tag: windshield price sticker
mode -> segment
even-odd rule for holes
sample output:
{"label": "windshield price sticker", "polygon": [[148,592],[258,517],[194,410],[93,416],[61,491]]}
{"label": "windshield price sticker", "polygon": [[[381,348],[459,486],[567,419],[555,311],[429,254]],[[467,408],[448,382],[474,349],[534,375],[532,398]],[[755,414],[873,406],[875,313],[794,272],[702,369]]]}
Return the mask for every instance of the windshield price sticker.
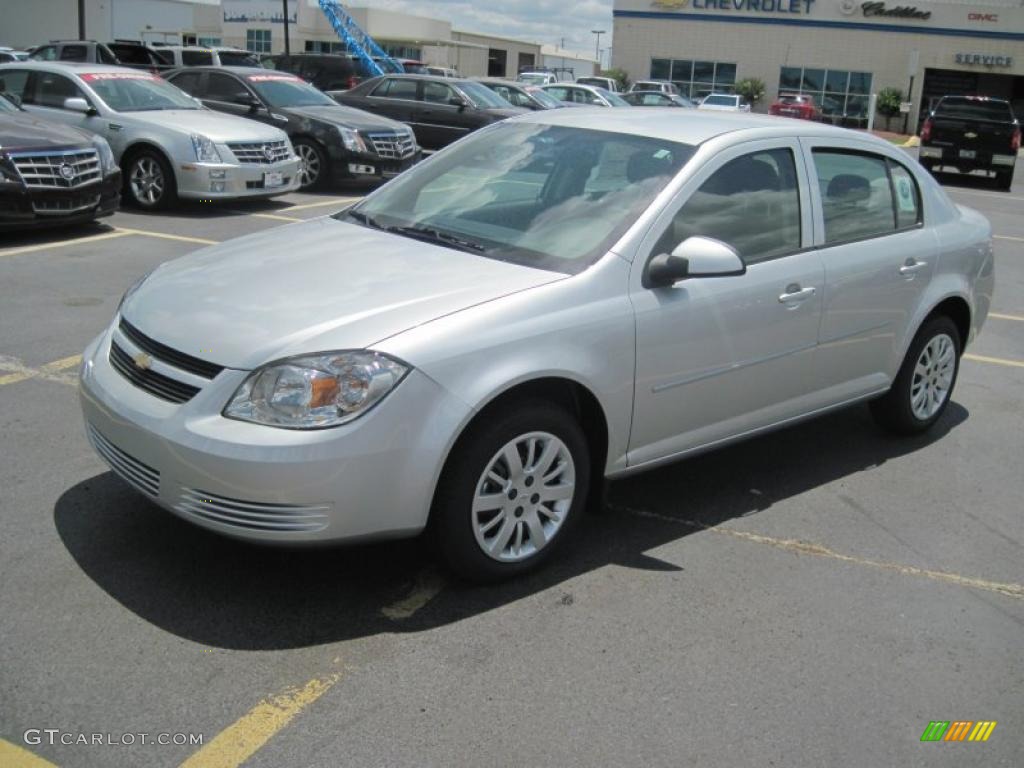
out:
{"label": "windshield price sticker", "polygon": [[301,78],[289,75],[280,74],[278,75],[252,75],[247,78],[250,82],[285,81],[288,82],[302,82]]}
{"label": "windshield price sticker", "polygon": [[81,75],[81,79],[87,82],[91,82],[107,80],[156,80],[157,78],[151,74],[140,72],[135,73],[119,72],[106,72],[104,73],[87,73]]}

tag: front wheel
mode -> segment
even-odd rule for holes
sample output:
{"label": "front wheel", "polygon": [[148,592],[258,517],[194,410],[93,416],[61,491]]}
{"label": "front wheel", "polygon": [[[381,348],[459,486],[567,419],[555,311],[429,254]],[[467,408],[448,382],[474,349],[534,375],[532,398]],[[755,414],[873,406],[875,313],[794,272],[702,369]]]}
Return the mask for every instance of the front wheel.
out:
{"label": "front wheel", "polygon": [[300,189],[314,189],[322,185],[327,176],[327,159],[325,154],[317,144],[308,140],[301,139],[295,141],[293,146],[296,154],[300,160],[299,178],[300,182]]}
{"label": "front wheel", "polygon": [[434,500],[431,523],[436,542],[446,563],[458,575],[470,581],[492,582],[515,576],[534,568],[550,556],[558,544],[564,540],[583,512],[590,481],[590,462],[587,441],[577,421],[562,408],[544,401],[530,401],[510,408],[498,417],[471,426],[448,460]]}
{"label": "front wheel", "polygon": [[941,417],[949,402],[957,378],[961,351],[960,335],[954,322],[948,317],[941,315],[932,318],[924,324],[912,342],[898,374],[889,392],[870,403],[872,414],[882,426],[895,433],[905,435],[919,434],[931,428]]}
{"label": "front wheel", "polygon": [[162,210],[173,204],[177,198],[177,188],[173,170],[163,155],[156,151],[146,149],[135,153],[125,165],[125,174],[124,178],[125,192],[132,203],[146,210]]}

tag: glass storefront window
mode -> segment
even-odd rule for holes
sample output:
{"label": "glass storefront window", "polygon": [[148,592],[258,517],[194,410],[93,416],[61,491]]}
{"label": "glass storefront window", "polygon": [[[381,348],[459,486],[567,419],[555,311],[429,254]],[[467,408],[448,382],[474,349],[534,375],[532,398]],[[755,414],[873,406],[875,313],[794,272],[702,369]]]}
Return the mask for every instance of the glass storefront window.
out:
{"label": "glass storefront window", "polygon": [[684,60],[672,60],[671,67],[671,80],[690,81],[692,78],[692,62]]}
{"label": "glass storefront window", "polygon": [[708,61],[694,61],[693,80],[701,82],[714,82],[714,69],[715,63]]}
{"label": "glass storefront window", "polygon": [[849,73],[845,71],[838,71],[828,70],[825,82],[825,90],[829,92],[845,94],[847,90]]}
{"label": "glass storefront window", "polygon": [[650,73],[651,79],[664,80],[668,80],[672,79],[671,72],[671,67],[672,63],[670,59],[652,59]]}
{"label": "glass storefront window", "polygon": [[801,87],[802,71],[800,67],[782,67],[780,74],[780,81],[779,88],[780,92],[785,91],[799,91]]}
{"label": "glass storefront window", "polygon": [[810,96],[819,107],[823,115],[835,122],[846,122],[863,123],[867,117],[868,95],[870,91],[872,77],[871,73],[820,69],[816,68],[780,67],[779,93],[799,93]]}
{"label": "glass storefront window", "polygon": [[872,76],[871,73],[861,72],[850,72],[849,92],[859,94],[870,94]]}
{"label": "glass storefront window", "polygon": [[821,69],[803,69],[802,88],[803,91],[812,92],[824,90],[824,81],[825,71]]}
{"label": "glass storefront window", "polygon": [[716,63],[714,81],[717,84],[733,84],[736,80],[736,64],[732,63]]}
{"label": "glass storefront window", "polygon": [[678,87],[682,95],[691,98],[700,98],[712,92],[732,93],[737,75],[737,64],[729,62],[697,61],[669,59],[655,59],[651,58],[650,79],[668,79]]}

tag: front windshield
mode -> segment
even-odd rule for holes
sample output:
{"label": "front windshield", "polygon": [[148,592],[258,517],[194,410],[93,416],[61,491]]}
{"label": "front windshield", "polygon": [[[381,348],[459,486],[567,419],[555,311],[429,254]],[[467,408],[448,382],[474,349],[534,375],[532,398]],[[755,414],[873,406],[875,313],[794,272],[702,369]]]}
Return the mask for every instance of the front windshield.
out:
{"label": "front windshield", "polygon": [[272,107],[280,108],[310,106],[336,106],[337,103],[315,88],[299,78],[285,74],[276,73],[268,74],[249,75],[246,79],[263,99]]}
{"label": "front windshield", "polygon": [[506,109],[512,106],[509,102],[487,87],[475,82],[464,82],[459,84],[459,88],[464,92],[477,107],[482,108],[502,108]]}
{"label": "front windshield", "polygon": [[694,153],[694,146],[636,135],[568,127],[521,123],[500,123],[470,135],[444,153],[407,172],[336,218],[382,229],[401,229],[403,234],[502,260],[570,274],[582,271],[608,251]]}
{"label": "front windshield", "polygon": [[537,74],[523,74],[518,77],[519,82],[536,85],[542,85],[547,83],[548,79],[546,76]]}
{"label": "front windshield", "polygon": [[729,106],[735,106],[737,102],[737,97],[721,95],[708,95],[702,103],[706,105]]}
{"label": "front windshield", "polygon": [[596,91],[614,107],[623,107],[630,106],[629,103],[619,96],[603,88],[598,87],[594,87]]}
{"label": "front windshield", "polygon": [[527,90],[533,99],[544,107],[549,109],[554,108],[560,108],[565,107],[563,103],[553,97],[541,88],[537,87],[528,87]]}
{"label": "front windshield", "polygon": [[82,74],[81,77],[112,110],[119,112],[128,112],[181,109],[200,109],[200,105],[180,89],[153,75],[142,72],[103,72]]}

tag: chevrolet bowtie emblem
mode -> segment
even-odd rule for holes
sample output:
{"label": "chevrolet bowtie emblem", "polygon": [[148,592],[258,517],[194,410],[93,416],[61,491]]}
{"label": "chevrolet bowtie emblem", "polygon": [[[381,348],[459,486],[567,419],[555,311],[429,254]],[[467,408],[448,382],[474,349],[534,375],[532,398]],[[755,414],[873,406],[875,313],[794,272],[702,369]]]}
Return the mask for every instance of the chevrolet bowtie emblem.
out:
{"label": "chevrolet bowtie emblem", "polygon": [[143,370],[149,370],[151,367],[154,359],[148,354],[144,352],[138,352],[131,358],[137,367]]}

